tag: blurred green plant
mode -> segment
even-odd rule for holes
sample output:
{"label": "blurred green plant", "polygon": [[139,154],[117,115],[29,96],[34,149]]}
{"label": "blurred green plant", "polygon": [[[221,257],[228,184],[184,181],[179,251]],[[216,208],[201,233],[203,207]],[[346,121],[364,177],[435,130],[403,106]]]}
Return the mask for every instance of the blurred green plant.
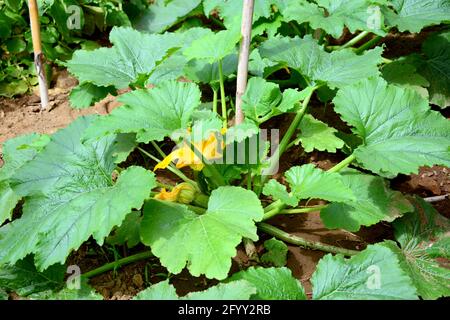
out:
{"label": "blurred green plant", "polygon": [[[73,51],[80,48],[90,50],[99,47],[96,41],[103,36],[98,33],[104,31],[113,26],[131,26],[131,21],[137,17],[147,6],[148,1],[138,0],[38,0],[41,27],[42,47],[46,59],[53,64],[59,64],[71,58]],[[0,0],[0,96],[11,97],[29,92],[32,87],[37,84],[33,60],[33,52],[30,28],[29,26],[27,0]],[[48,64],[47,71],[50,80],[51,64]]]}

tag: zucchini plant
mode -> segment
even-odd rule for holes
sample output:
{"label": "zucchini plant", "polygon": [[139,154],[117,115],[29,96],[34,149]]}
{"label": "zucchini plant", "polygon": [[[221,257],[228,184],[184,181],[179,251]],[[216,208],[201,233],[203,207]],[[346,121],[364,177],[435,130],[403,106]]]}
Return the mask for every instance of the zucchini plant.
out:
{"label": "zucchini plant", "polygon": [[[100,298],[87,284],[87,280],[105,270],[154,255],[171,274],[180,274],[186,267],[190,274],[222,281],[217,286],[179,298],[169,280],[158,283],[137,294],[136,299],[307,299],[304,288],[285,265],[285,244],[274,239],[266,246],[280,251],[263,258],[277,267],[253,267],[230,275],[231,262],[241,241],[257,241],[262,233],[288,243],[329,253],[321,259],[312,277],[312,299],[433,299],[450,295],[450,270],[436,260],[449,258],[449,221],[421,198],[408,196],[391,189],[388,181],[400,174],[417,173],[420,166],[450,165],[450,123],[438,110],[449,105],[449,75],[438,75],[434,70],[448,71],[449,46],[447,26],[450,9],[449,1],[385,0],[318,1],[294,0],[255,1],[249,83],[243,98],[244,123],[233,126],[234,104],[229,86],[235,79],[240,32],[236,25],[241,1],[188,1],[193,11],[203,8],[203,14],[215,18],[214,30],[188,23],[192,17],[181,23],[167,22],[166,27],[147,26],[147,32],[116,26],[110,33],[111,47],[76,51],[66,67],[80,81],[69,97],[74,107],[87,107],[111,93],[125,92],[117,98],[123,104],[105,116],[83,116],[51,136],[34,134],[11,139],[3,145],[5,164],[0,173],[0,257],[0,292],[16,291],[33,299]],[[272,225],[270,219],[278,215],[299,214],[318,211],[326,228],[354,231],[382,222],[393,224],[395,238],[367,246],[364,250],[357,251],[303,239]],[[63,265],[71,253],[91,238],[101,245],[106,241],[142,243],[149,249],[82,275],[81,290],[62,287]],[[423,45],[423,52],[393,60],[383,58],[383,47],[376,44],[392,30],[417,32],[430,25],[441,26]],[[299,144],[307,154],[315,150],[343,155],[343,160],[327,171],[310,164],[298,164],[278,174],[280,157],[294,149]],[[311,110],[319,103],[329,104],[350,129],[344,133],[312,116]],[[337,47],[330,41],[342,35],[344,27],[356,34],[346,43]],[[288,128],[278,133],[275,120],[283,116],[290,121]],[[158,175],[167,169],[178,181],[167,185]],[[132,152],[148,159],[143,166],[130,162]],[[151,9],[163,12],[175,6],[175,0]],[[322,205],[307,205],[310,199],[322,199]],[[11,215],[20,201],[22,215]],[[271,138],[264,137],[264,129],[271,131]],[[276,79],[281,73],[289,79]]]}

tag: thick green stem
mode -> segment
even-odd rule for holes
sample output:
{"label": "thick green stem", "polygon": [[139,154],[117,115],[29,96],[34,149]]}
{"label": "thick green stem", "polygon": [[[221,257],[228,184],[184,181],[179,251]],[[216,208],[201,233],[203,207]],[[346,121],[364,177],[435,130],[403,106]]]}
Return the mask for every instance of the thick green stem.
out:
{"label": "thick green stem", "polygon": [[[281,156],[287,148],[291,139],[293,135],[297,129],[303,117],[306,112],[309,102],[313,94],[317,87],[314,87],[309,94],[304,100],[301,108],[296,115],[292,122],[287,131],[284,135],[277,149],[274,154],[270,160],[270,164],[268,172],[273,172],[278,163]],[[267,180],[269,176],[266,175],[262,177],[262,187]]]}
{"label": "thick green stem", "polygon": [[[176,175],[183,180],[183,181],[192,183],[192,184],[196,185],[198,184],[194,181],[190,179],[183,173],[178,169],[170,165],[166,168],[170,171]],[[161,160],[149,153],[143,149],[139,147],[137,147],[137,149],[147,156],[153,160],[158,163],[162,161]]]}
{"label": "thick green stem", "polygon": [[287,206],[283,204],[278,207],[271,210],[265,213],[263,217],[263,221],[267,220],[281,213],[279,212],[284,209]]}
{"label": "thick green stem", "polygon": [[100,267],[82,274],[82,277],[87,278],[91,278],[111,270],[113,270],[124,265],[132,263],[138,261],[153,257],[153,254],[149,251],[145,252],[144,252],[129,256],[118,260],[104,265]]}
{"label": "thick green stem", "polygon": [[167,156],[158,145],[155,141],[150,141],[150,142],[152,145],[160,155],[164,158],[168,157]]}
{"label": "thick green stem", "polygon": [[195,206],[194,205],[184,204],[186,206],[192,211],[196,213],[196,214],[203,215],[206,211],[206,209],[204,208],[199,207]]}
{"label": "thick green stem", "polygon": [[288,243],[315,250],[319,250],[332,253],[341,254],[348,256],[352,256],[358,254],[359,252],[355,250],[352,250],[325,244],[319,242],[311,241],[302,238],[297,236],[292,235],[282,230],[268,224],[264,223],[258,223],[258,229],[264,232]]}
{"label": "thick green stem", "polygon": [[224,78],[222,64],[222,60],[219,60],[218,65],[219,77],[220,87],[221,101],[222,113],[223,123],[223,127],[226,128],[227,126],[227,117],[226,100],[224,82]]}
{"label": "thick green stem", "polygon": [[337,172],[346,167],[353,162],[356,158],[352,153],[351,155],[346,158],[336,165],[327,171],[330,172]]}
{"label": "thick green stem", "polygon": [[375,37],[361,46],[355,50],[355,53],[359,54],[373,46],[377,44],[382,38],[381,36],[377,36]]}
{"label": "thick green stem", "polygon": [[364,31],[359,34],[343,45],[338,48],[338,50],[346,48],[351,47],[360,41],[368,35],[369,35],[370,32],[366,31]]}
{"label": "thick green stem", "polygon": [[317,206],[300,208],[290,209],[281,210],[278,214],[293,214],[306,213],[311,212],[318,211],[327,207],[329,205],[319,205]]}
{"label": "thick green stem", "polygon": [[213,92],[213,111],[216,115],[217,111],[218,97],[218,94],[217,89],[212,88]]}

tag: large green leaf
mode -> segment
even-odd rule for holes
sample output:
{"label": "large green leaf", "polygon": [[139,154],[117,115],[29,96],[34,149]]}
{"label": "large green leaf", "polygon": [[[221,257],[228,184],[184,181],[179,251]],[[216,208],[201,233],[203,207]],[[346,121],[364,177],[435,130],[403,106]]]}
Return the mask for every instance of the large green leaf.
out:
{"label": "large green leaf", "polygon": [[256,293],[256,289],[250,282],[243,280],[227,283],[222,283],[201,292],[192,292],[181,298],[184,300],[249,300],[251,296]]}
{"label": "large green leaf", "polygon": [[303,288],[299,281],[292,276],[291,270],[285,267],[279,268],[271,268],[251,267],[246,270],[233,274],[227,281],[245,280],[251,283],[257,290],[256,295],[252,295],[252,299],[265,300],[306,300],[306,296]]}
{"label": "large green leaf", "polygon": [[[11,186],[18,195],[26,197],[22,217],[0,229],[7,228],[0,242],[0,263],[13,263],[31,253],[35,253],[35,260],[40,271],[55,263],[63,262],[72,250],[76,249],[92,235],[100,245],[114,226],[120,225],[128,213],[134,208],[139,208],[155,184],[154,174],[139,167],[131,167],[121,173],[116,182],[113,184],[112,174],[115,164],[115,135],[81,144],[80,139],[87,127],[92,124],[92,117],[83,117],[78,119],[68,127],[56,133],[44,150],[18,170],[11,179]],[[17,237],[17,234],[27,234],[27,238]]]}
{"label": "large green leaf", "polygon": [[436,34],[428,38],[423,44],[422,49],[423,54],[421,58],[415,61],[419,73],[429,81],[429,88],[430,102],[444,108],[450,106],[450,66],[448,62],[450,59],[450,32],[444,32],[446,33]]}
{"label": "large green leaf", "polygon": [[19,201],[20,201],[21,197],[16,194],[9,186],[8,182],[4,181],[0,181],[0,225],[4,223],[6,220],[11,219],[13,209],[14,209]]}
{"label": "large green leaf", "polygon": [[357,160],[366,168],[378,174],[389,176],[394,176],[400,173],[416,173],[419,167],[425,165],[431,166],[435,164],[450,166],[450,123],[438,113],[430,110],[428,102],[414,91],[387,84],[383,78],[372,78],[341,89],[333,101],[335,105],[335,109],[349,125],[353,126],[353,132],[363,139],[363,144],[354,151]]}
{"label": "large green leaf", "polygon": [[305,99],[311,92],[311,86],[301,91],[294,89],[285,89],[282,94],[278,85],[259,77],[253,77],[248,81],[248,85],[242,98],[243,102],[242,107],[246,117],[257,123],[262,123],[279,114],[293,111],[299,107],[301,101]]}
{"label": "large green leaf", "polygon": [[309,22],[312,28],[316,29],[320,28],[335,38],[340,38],[345,26],[353,33],[359,30],[369,31],[377,34],[384,35],[383,27],[381,17],[378,25],[372,25],[368,22],[375,20],[370,18],[374,15],[375,11],[370,9],[379,1],[359,0],[316,0],[317,4],[308,2],[304,0],[299,2],[290,1],[286,9],[282,13],[286,20],[295,20],[300,23],[305,22]]}
{"label": "large green leaf", "polygon": [[[186,65],[183,71],[186,76],[190,79],[197,82],[206,83],[218,83],[220,79],[219,72],[219,62],[211,63],[207,63],[201,59],[193,59]],[[223,72],[224,78],[236,72],[237,68],[238,59],[237,54],[233,53],[223,58],[222,63]]]}
{"label": "large green leaf", "polygon": [[110,41],[115,45],[111,48],[101,48],[91,51],[83,50],[79,50],[75,52],[71,60],[67,62],[68,70],[78,78],[81,83],[86,82],[90,82],[98,86],[113,86],[119,89],[128,87],[130,83],[136,82],[141,75],[148,75],[153,71],[157,63],[163,59],[171,48],[177,47],[181,46],[181,36],[173,34],[157,35],[144,34],[130,28],[120,28],[114,27],[110,34]]}
{"label": "large green leaf", "polygon": [[169,283],[169,280],[165,280],[153,285],[142,291],[137,294],[132,300],[177,300],[178,298],[175,287]]}
{"label": "large green leaf", "polygon": [[200,4],[202,0],[173,0],[169,1],[158,1],[150,5],[137,20],[135,23],[135,27],[140,30],[152,33],[159,33],[164,31],[173,25],[180,21],[180,19],[186,16]]}
{"label": "large green leaf", "polygon": [[402,87],[414,89],[416,91],[425,98],[430,97],[426,88],[427,86],[428,88],[430,84],[426,78],[425,78],[417,72],[417,68],[414,64],[410,62],[408,58],[401,58],[383,66],[382,70],[381,68],[383,78],[389,83],[397,85]]}
{"label": "large green leaf", "polygon": [[391,0],[391,3],[396,12],[389,10],[384,10],[388,26],[396,26],[401,31],[420,32],[424,27],[450,21],[450,2],[447,0]]}
{"label": "large green leaf", "polygon": [[333,128],[328,126],[327,124],[316,119],[312,116],[307,114],[303,118],[301,122],[299,127],[300,131],[295,141],[298,145],[299,141],[306,152],[311,152],[315,149],[322,151],[326,151],[335,153],[336,149],[340,149],[344,146],[344,142],[336,136],[337,130]]}
{"label": "large green leaf", "polygon": [[267,58],[276,62],[282,63],[298,71],[312,84],[326,84],[332,88],[340,88],[346,85],[354,83],[362,79],[373,76],[378,75],[379,71],[377,66],[381,61],[381,54],[383,49],[380,47],[367,51],[361,55],[357,55],[350,49],[344,49],[327,53],[323,49],[311,36],[308,35],[303,38],[276,37],[265,41],[259,49],[260,54],[262,58]]}
{"label": "large green leaf", "polygon": [[411,203],[398,191],[393,191],[388,188],[384,179],[379,177],[360,173],[358,171],[348,169],[342,173],[342,179],[345,185],[352,190],[356,198],[354,201],[348,201],[341,203],[334,202],[321,211],[321,218],[327,228],[331,229],[342,228],[351,231],[358,231],[362,225],[369,226],[382,221],[391,222],[404,214],[413,210]]}
{"label": "large green leaf", "polygon": [[[191,28],[184,32],[178,32],[174,35],[172,37],[178,38],[182,40],[177,44],[178,50],[174,52],[170,52],[170,55],[159,63],[152,72],[146,83],[156,85],[168,80],[176,80],[182,76],[186,76],[185,68],[186,68],[189,61],[183,54],[183,50],[191,45],[192,41],[211,33],[211,30],[204,28],[197,27],[195,28]],[[201,68],[206,64],[201,62],[196,65],[196,67]],[[224,61],[224,74],[226,65]],[[164,37],[170,36],[167,33]]]}
{"label": "large green leaf", "polygon": [[344,184],[341,176],[337,173],[332,173],[316,168],[312,163],[300,166],[294,166],[284,173],[291,190],[289,193],[285,187],[275,180],[271,180],[264,186],[263,193],[266,195],[270,195],[275,199],[279,199],[284,203],[291,206],[296,206],[301,199],[315,198],[333,201],[347,201],[355,199],[352,190]]}
{"label": "large green leaf", "polygon": [[[414,202],[415,211],[394,222],[394,230],[396,239],[400,243],[401,249],[395,246],[395,249],[404,268],[408,273],[417,289],[420,296],[425,299],[434,299],[444,296],[450,296],[450,268],[444,266],[450,257],[450,221],[442,216],[429,204],[417,197]],[[445,263],[441,264],[436,258],[444,259]]]}
{"label": "large green leaf", "polygon": [[[37,134],[29,134],[31,135],[20,136],[5,142],[3,146],[3,156],[4,164],[0,171],[0,225],[6,220],[11,218],[12,211],[21,198],[20,196],[13,191],[10,187],[8,179],[27,162],[34,158],[39,151],[47,143],[46,136],[42,136]],[[33,144],[37,144],[34,147]]]}
{"label": "large green leaf", "polygon": [[235,52],[236,45],[239,41],[241,36],[239,32],[235,30],[225,30],[215,33],[212,32],[192,42],[190,46],[183,51],[184,55],[189,59],[200,59],[212,64],[221,60],[227,56]]}
{"label": "large green leaf", "polygon": [[200,292],[192,292],[185,296],[181,297],[178,296],[174,287],[166,280],[153,285],[139,293],[133,300],[249,300],[251,296],[257,291],[249,282],[241,280],[242,281],[236,281],[229,283],[222,283]]}
{"label": "large green leaf", "polygon": [[27,296],[33,293],[55,289],[62,287],[66,269],[64,265],[55,265],[43,272],[39,272],[34,265],[32,256],[29,256],[13,264],[2,265],[0,269],[0,288],[8,292],[14,292],[20,296]]}
{"label": "large green leaf", "polygon": [[132,248],[136,246],[136,245],[140,243],[140,224],[142,220],[141,213],[138,211],[133,211],[127,215],[125,219],[121,225],[115,230],[113,234],[106,239],[106,243],[113,245],[127,245],[127,248]]}
{"label": "large green leaf", "polygon": [[246,117],[256,121],[272,112],[281,101],[282,99],[282,95],[278,85],[262,78],[254,77],[249,80],[245,93],[242,98],[243,103],[242,107]]}
{"label": "large green leaf", "polygon": [[416,288],[414,287],[410,278],[403,270],[400,266],[399,260],[394,252],[382,244],[371,245],[365,250],[347,260],[340,254],[333,256],[329,253],[320,260],[314,273],[311,279],[313,287],[313,299],[320,300],[378,300],[417,299]]}
{"label": "large green leaf", "polygon": [[80,288],[68,288],[67,286],[62,289],[58,291],[52,290],[43,291],[38,293],[32,294],[26,298],[33,300],[82,300],[103,300],[103,296],[98,293],[92,288],[89,285],[87,279],[81,277],[80,282]]}
{"label": "large green leaf", "polygon": [[220,187],[212,192],[206,213],[199,215],[191,211],[186,206],[154,200],[148,201],[144,208],[144,218],[141,225],[141,236],[143,243],[150,246],[153,253],[160,258],[161,263],[172,273],[179,274],[186,265],[192,275],[197,276],[204,274],[209,278],[225,279],[231,266],[231,259],[236,253],[236,247],[244,237],[257,240],[256,227],[255,222],[260,221],[263,215],[261,204],[257,197],[253,192],[237,187],[228,187]]}
{"label": "large green leaf", "polygon": [[81,109],[86,108],[103,99],[109,94],[115,94],[116,90],[112,86],[106,87],[101,86],[97,86],[91,83],[84,83],[72,89],[69,98],[71,107],[77,109]]}
{"label": "large green leaf", "polygon": [[151,89],[138,90],[122,95],[118,100],[126,105],[114,109],[109,115],[98,118],[90,128],[86,131],[86,138],[101,137],[109,133],[136,133],[138,142],[148,142],[152,140],[161,140],[178,130],[184,131],[190,123],[192,114],[200,104],[201,93],[197,85],[193,83],[170,81],[159,84],[159,86]]}
{"label": "large green leaf", "polygon": [[[242,10],[243,2],[240,0],[203,0],[204,15],[208,16],[214,8],[218,11],[219,15],[224,21],[225,26],[228,28],[233,28],[240,25],[242,14]],[[262,17],[269,18],[272,12],[271,5],[276,3],[280,0],[255,0],[254,3],[253,21],[255,22]]]}

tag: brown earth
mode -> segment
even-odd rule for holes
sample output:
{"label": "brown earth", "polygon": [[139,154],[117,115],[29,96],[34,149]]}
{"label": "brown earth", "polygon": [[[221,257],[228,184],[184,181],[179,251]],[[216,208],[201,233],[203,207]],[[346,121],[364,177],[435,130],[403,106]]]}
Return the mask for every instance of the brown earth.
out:
{"label": "brown earth", "polygon": [[54,87],[49,90],[49,107],[44,112],[40,108],[40,98],[36,95],[26,95],[16,99],[12,99],[0,98],[0,152],[1,154],[3,142],[16,136],[35,132],[51,134],[61,128],[65,127],[79,116],[90,114],[104,114],[108,113],[115,107],[119,105],[113,96],[109,96],[91,108],[80,110],[72,109],[69,104],[68,98],[71,88],[77,85],[77,80],[68,75],[66,71],[61,71],[57,76]]}

